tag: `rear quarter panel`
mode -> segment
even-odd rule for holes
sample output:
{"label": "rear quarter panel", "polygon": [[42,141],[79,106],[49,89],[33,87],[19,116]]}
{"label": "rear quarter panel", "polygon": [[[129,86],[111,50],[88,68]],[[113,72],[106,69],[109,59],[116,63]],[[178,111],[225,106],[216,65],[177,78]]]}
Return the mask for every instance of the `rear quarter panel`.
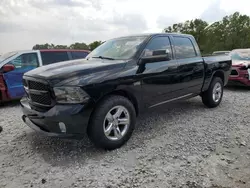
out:
{"label": "rear quarter panel", "polygon": [[231,57],[226,55],[224,56],[220,55],[222,56],[209,56],[203,57],[205,64],[205,77],[204,84],[202,90],[202,91],[206,91],[207,90],[214,75],[219,73],[220,74],[222,73],[224,76],[224,85],[226,85],[228,81],[229,76],[231,71],[232,63]]}

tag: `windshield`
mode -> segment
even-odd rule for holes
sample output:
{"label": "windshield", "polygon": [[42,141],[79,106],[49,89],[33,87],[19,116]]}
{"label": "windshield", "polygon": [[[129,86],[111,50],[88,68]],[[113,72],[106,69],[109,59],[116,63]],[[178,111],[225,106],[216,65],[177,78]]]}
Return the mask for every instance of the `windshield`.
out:
{"label": "windshield", "polygon": [[107,41],[98,47],[87,56],[86,58],[98,58],[117,59],[122,60],[129,59],[134,56],[138,49],[140,44],[145,40],[147,36],[136,36],[134,37],[130,37],[120,38],[114,39]]}
{"label": "windshield", "polygon": [[5,54],[4,54],[0,56],[0,62],[1,62],[15,55],[16,54],[18,53],[16,52],[10,52]]}
{"label": "windshield", "polygon": [[250,60],[250,50],[243,50],[241,51],[236,51],[231,53],[231,56],[232,60]]}

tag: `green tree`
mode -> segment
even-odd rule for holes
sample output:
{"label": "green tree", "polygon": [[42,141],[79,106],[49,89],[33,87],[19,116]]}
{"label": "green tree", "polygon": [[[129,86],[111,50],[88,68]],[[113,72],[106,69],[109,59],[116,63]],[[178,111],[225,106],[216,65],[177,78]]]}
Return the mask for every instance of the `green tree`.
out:
{"label": "green tree", "polygon": [[34,50],[43,49],[50,49],[54,48],[54,44],[50,44],[46,43],[47,44],[36,44],[35,47],[34,45],[32,49]]}
{"label": "green tree", "polygon": [[165,32],[174,32],[190,34],[194,36],[198,43],[203,53],[210,53],[214,51],[221,50],[230,50],[238,48],[248,48],[250,41],[250,17],[246,15],[241,15],[238,11],[233,14],[225,17],[221,20],[213,23],[209,25],[207,22],[200,19],[190,20],[192,21],[187,21],[183,23],[177,23],[172,25],[165,28]]}
{"label": "green tree", "polygon": [[206,31],[205,29],[208,25],[208,23],[200,19],[196,19],[189,21],[189,20],[183,23],[178,23],[168,27],[165,30],[165,32],[172,32],[183,33],[190,34],[194,36],[198,44],[200,44],[200,47],[202,51],[206,48],[205,47],[203,44],[205,43],[206,37]]}
{"label": "green tree", "polygon": [[85,43],[81,43],[77,42],[75,43],[70,45],[70,49],[76,49],[89,50],[89,46]]}
{"label": "green tree", "polygon": [[88,45],[90,50],[92,51],[97,47],[102,44],[102,41],[95,41],[93,42]]}
{"label": "green tree", "polygon": [[66,45],[57,45],[53,47],[56,49],[66,49],[70,48]]}

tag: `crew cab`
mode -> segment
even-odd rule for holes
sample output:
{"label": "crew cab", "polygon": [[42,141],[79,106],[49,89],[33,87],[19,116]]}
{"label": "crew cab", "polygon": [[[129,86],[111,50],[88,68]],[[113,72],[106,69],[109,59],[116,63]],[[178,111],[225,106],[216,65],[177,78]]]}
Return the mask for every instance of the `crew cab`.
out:
{"label": "crew cab", "polygon": [[250,84],[250,49],[234,49],[230,54],[230,55],[232,59],[232,70],[229,79],[229,85],[233,85],[248,86],[249,88]]}
{"label": "crew cab", "polygon": [[38,50],[20,51],[10,52],[0,56],[0,103],[6,101],[16,99],[20,99],[25,93],[22,82],[22,77],[24,73],[41,66],[51,64],[57,62],[70,60],[74,59],[85,58],[90,52],[86,50],[73,50],[47,49],[42,50]]}
{"label": "crew cab", "polygon": [[84,59],[58,63],[38,68],[26,73],[23,78],[26,92],[26,96],[22,98],[21,103],[23,114],[22,119],[29,126],[37,131],[50,136],[68,137],[81,136],[86,132],[96,146],[107,149],[114,149],[120,147],[130,138],[135,127],[136,118],[143,110],[156,108],[174,101],[186,99],[197,96],[201,96],[203,102],[207,107],[212,108],[219,105],[223,96],[223,87],[227,84],[232,62],[230,56],[221,56],[201,57],[200,51],[194,37],[190,35],[162,33],[160,34],[148,34],[133,36],[122,37],[108,40],[93,51]]}

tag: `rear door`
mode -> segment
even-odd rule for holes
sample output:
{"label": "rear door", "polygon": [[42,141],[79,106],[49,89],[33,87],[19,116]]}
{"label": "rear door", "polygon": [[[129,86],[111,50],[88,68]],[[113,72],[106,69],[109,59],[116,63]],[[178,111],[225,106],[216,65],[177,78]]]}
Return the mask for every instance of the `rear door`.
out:
{"label": "rear door", "polygon": [[67,51],[43,51],[39,52],[41,53],[42,64],[45,65],[47,65],[58,62],[66,61],[70,59],[68,54]]}
{"label": "rear door", "polygon": [[180,92],[178,92],[182,95],[191,94],[195,93],[196,94],[200,94],[204,79],[204,64],[203,59],[200,55],[195,49],[194,43],[192,41],[189,37],[181,36],[173,36],[172,39],[173,39],[175,54],[177,60],[178,66],[178,70],[176,74],[176,77],[179,81],[179,86]]}
{"label": "rear door", "polygon": [[8,64],[12,64],[16,67],[15,68],[14,70],[3,74],[6,85],[7,85],[8,91],[9,94],[11,99],[20,98],[24,95],[24,90],[23,86],[22,81],[23,74],[39,66],[38,57],[37,53],[35,52],[33,53],[25,53],[6,63]]}

